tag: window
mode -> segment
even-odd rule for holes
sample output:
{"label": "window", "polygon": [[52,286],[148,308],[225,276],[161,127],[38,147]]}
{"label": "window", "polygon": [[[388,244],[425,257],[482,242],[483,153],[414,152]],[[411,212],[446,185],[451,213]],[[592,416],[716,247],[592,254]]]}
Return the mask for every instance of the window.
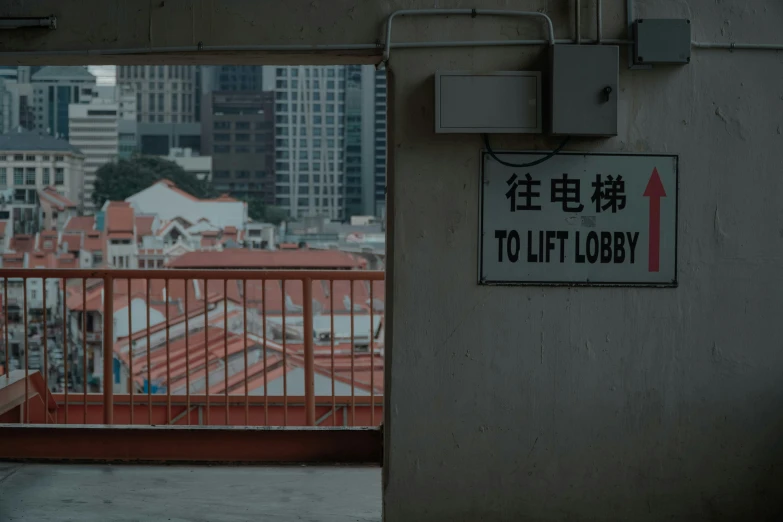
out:
{"label": "window", "polygon": [[332,148],[335,146],[335,140],[333,139],[327,139],[327,147]]}
{"label": "window", "polygon": [[329,125],[333,125],[334,123],[334,116],[327,116],[326,119],[326,124]]}
{"label": "window", "polygon": [[245,133],[237,133],[235,136],[236,141],[244,142],[249,141],[250,141],[250,135]]}
{"label": "window", "polygon": [[33,300],[37,299],[37,291],[33,289],[31,289],[30,292],[30,296]]}
{"label": "window", "polygon": [[294,89],[298,88],[298,80],[291,80],[291,88]]}
{"label": "window", "polygon": [[335,97],[333,92],[327,92],[326,96],[326,100],[329,101],[333,101]]}
{"label": "window", "polygon": [[334,104],[327,104],[326,107],[326,112],[329,113],[333,113],[334,111]]}
{"label": "window", "polygon": [[23,185],[24,183],[24,170],[21,168],[14,168],[14,185]]}
{"label": "window", "polygon": [[298,205],[304,207],[306,207],[308,204],[308,198],[298,198]]}
{"label": "window", "polygon": [[223,179],[230,178],[230,172],[225,170],[214,171],[214,178],[217,179]]}
{"label": "window", "polygon": [[314,138],[313,141],[313,147],[316,148],[321,147],[322,145],[322,140],[319,138]]}
{"label": "window", "polygon": [[299,159],[302,160],[306,160],[308,159],[308,155],[307,151],[299,151]]}
{"label": "window", "polygon": [[298,77],[299,70],[294,68],[294,69],[291,70],[291,77],[294,78]]}
{"label": "window", "polygon": [[302,147],[307,147],[307,139],[305,138],[300,138],[299,142],[299,146]]}
{"label": "window", "polygon": [[178,108],[178,103],[179,97],[178,93],[172,93],[171,96],[171,110],[172,112],[180,110]]}
{"label": "window", "polygon": [[226,129],[230,129],[230,122],[224,121],[217,121],[213,123],[213,128],[216,130]]}
{"label": "window", "polygon": [[276,83],[276,87],[279,89],[283,89],[287,88],[287,81],[285,80],[277,80]]}
{"label": "window", "polygon": [[64,178],[64,169],[62,168],[56,168],[55,171],[55,185],[62,185],[65,183]]}
{"label": "window", "polygon": [[298,178],[298,182],[306,184],[309,183],[310,178],[308,174],[300,174]]}
{"label": "window", "polygon": [[265,140],[265,135],[263,134],[255,134],[255,141],[259,142]]}
{"label": "window", "polygon": [[313,159],[316,160],[320,160],[321,158],[321,151],[314,151],[313,154]]}
{"label": "window", "polygon": [[42,184],[45,186],[49,186],[51,182],[50,177],[50,169],[48,168],[43,168]]}
{"label": "window", "polygon": [[235,149],[235,153],[240,154],[246,154],[250,152],[250,148],[247,146],[236,146]]}
{"label": "window", "polygon": [[246,122],[236,122],[234,127],[238,130],[249,130],[250,128],[250,123],[245,121]]}
{"label": "window", "polygon": [[315,112],[319,112],[322,110],[321,105],[320,103],[317,103],[313,104],[313,111]]}
{"label": "window", "polygon": [[322,124],[322,117],[317,115],[313,117],[313,123],[314,125],[318,125]]}
{"label": "window", "polygon": [[335,134],[335,130],[333,127],[329,127],[325,130],[327,130],[327,136],[334,136]]}
{"label": "window", "polygon": [[303,187],[299,187],[299,194],[304,195],[308,195],[309,193],[309,186],[301,186]]}
{"label": "window", "polygon": [[255,178],[260,179],[264,178],[265,176],[265,171],[255,171]]}
{"label": "window", "polygon": [[14,155],[14,161],[23,161],[24,159],[24,155]]}
{"label": "window", "polygon": [[240,179],[248,179],[250,176],[250,172],[245,170],[239,170],[241,171],[236,171],[236,177]]}
{"label": "window", "polygon": [[152,93],[150,93],[149,96],[149,111],[154,111],[156,110],[155,105],[155,95]]}
{"label": "window", "polygon": [[230,141],[230,134],[221,133],[219,134],[215,134],[213,139],[217,142],[218,141]]}
{"label": "window", "polygon": [[334,89],[335,85],[335,83],[333,80],[329,80],[328,82],[327,80],[327,89]]}
{"label": "window", "polygon": [[35,155],[27,155],[25,159],[27,160],[25,161],[35,161],[36,159]]}
{"label": "window", "polygon": [[287,100],[287,94],[286,92],[278,91],[276,93],[276,100],[280,100],[284,101]]}
{"label": "window", "polygon": [[313,101],[320,101],[320,93],[318,92],[313,92]]}
{"label": "window", "polygon": [[327,77],[332,78],[336,77],[335,76],[335,70],[330,68],[331,69],[327,69]]}
{"label": "window", "polygon": [[36,169],[34,168],[27,168],[25,171],[25,184],[28,185],[36,185]]}

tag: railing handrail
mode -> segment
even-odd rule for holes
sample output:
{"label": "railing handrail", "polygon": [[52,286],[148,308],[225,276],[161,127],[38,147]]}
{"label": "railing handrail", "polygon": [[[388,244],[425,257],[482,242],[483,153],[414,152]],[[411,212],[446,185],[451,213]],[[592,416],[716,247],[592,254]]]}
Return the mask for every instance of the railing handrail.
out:
{"label": "railing handrail", "polygon": [[39,279],[43,278],[104,279],[108,277],[115,279],[180,280],[257,280],[300,280],[309,279],[313,280],[358,281],[381,281],[385,279],[385,272],[374,270],[316,269],[222,269],[218,268],[206,269],[76,269],[26,268],[0,268],[0,279],[7,278]]}

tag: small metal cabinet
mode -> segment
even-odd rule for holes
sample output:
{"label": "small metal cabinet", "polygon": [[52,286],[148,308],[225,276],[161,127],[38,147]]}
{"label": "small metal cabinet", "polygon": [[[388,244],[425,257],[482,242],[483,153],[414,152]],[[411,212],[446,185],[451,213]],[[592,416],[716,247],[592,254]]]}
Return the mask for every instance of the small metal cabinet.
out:
{"label": "small metal cabinet", "polygon": [[617,135],[619,68],[619,50],[618,46],[580,45],[558,45],[550,46],[551,64],[549,131],[557,135],[610,136]]}

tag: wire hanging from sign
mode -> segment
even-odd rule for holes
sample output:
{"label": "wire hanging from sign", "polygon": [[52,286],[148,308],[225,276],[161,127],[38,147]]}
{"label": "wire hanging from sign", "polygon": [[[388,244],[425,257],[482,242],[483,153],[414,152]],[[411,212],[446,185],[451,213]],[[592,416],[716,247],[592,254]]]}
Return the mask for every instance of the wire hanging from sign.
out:
{"label": "wire hanging from sign", "polygon": [[563,149],[570,139],[570,135],[565,137],[558,147],[543,157],[531,162],[522,164],[515,164],[503,161],[504,160],[499,159],[492,149],[489,142],[489,138],[487,134],[482,135],[484,141],[485,147],[489,155],[496,161],[505,166],[519,168],[531,167],[542,163],[550,159],[559,153]]}

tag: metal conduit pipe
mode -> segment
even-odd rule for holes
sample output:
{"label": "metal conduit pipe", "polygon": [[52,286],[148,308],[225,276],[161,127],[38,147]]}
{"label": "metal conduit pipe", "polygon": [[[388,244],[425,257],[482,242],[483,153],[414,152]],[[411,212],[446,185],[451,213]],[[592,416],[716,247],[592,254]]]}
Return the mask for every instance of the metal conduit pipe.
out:
{"label": "metal conduit pipe", "polygon": [[575,40],[577,45],[581,45],[581,4],[580,0],[575,0],[575,14],[574,18],[575,28]]}
{"label": "metal conduit pipe", "polygon": [[387,20],[386,31],[386,43],[383,56],[383,63],[388,62],[390,56],[392,35],[392,26],[394,18],[398,16],[458,15],[483,16],[508,16],[531,17],[541,18],[545,20],[547,24],[549,32],[549,45],[555,45],[555,36],[553,24],[551,18],[543,13],[526,11],[508,10],[478,9],[415,9],[413,10],[401,10],[393,12]]}
{"label": "metal conduit pipe", "polygon": [[765,50],[778,51],[783,50],[783,44],[770,44],[762,43],[758,44],[750,43],[724,43],[702,42],[693,41],[691,44],[693,48],[710,49],[733,50]]}
{"label": "metal conduit pipe", "polygon": [[598,44],[602,44],[602,0],[596,0],[596,39]]}

